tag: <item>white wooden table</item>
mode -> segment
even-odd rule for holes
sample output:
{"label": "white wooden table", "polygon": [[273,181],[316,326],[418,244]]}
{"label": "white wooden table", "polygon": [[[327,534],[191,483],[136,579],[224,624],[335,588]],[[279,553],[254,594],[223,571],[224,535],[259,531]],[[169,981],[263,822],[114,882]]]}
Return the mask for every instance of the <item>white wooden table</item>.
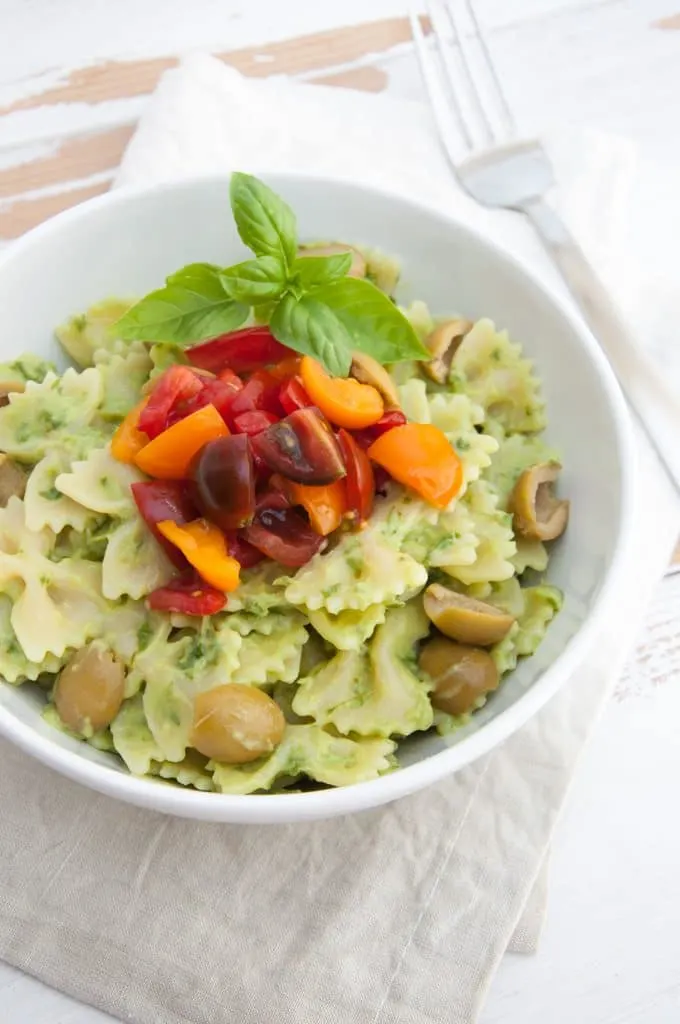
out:
{"label": "white wooden table", "polygon": [[[419,97],[423,95],[404,17],[406,5],[398,0],[344,0],[340,3],[295,0],[119,0],[109,4],[73,0],[0,0],[0,245],[63,207],[105,190],[148,95],[160,74],[180,53],[199,48],[219,53],[247,74],[286,74],[348,87]],[[662,581],[645,623],[640,623],[640,644],[584,758],[554,847],[548,921],[539,953],[533,957],[506,957],[494,982],[481,1024],[680,1024],[680,823],[677,813],[677,781],[680,777],[680,574]],[[676,110],[680,86],[680,0],[475,0],[520,120],[540,129],[575,124],[617,132],[643,145],[649,158],[680,165]],[[0,964],[0,1020],[9,1024],[100,1024],[109,1019]],[[662,208],[645,211],[650,217],[667,215]]]}

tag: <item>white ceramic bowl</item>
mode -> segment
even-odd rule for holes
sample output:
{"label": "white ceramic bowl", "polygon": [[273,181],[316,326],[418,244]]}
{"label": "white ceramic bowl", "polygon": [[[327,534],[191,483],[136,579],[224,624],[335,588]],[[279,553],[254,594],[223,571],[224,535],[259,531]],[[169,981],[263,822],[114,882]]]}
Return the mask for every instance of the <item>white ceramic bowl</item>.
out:
{"label": "white ceramic bowl", "polygon": [[[630,426],[626,409],[611,371],[595,342],[563,304],[489,238],[483,238],[452,219],[417,204],[364,187],[312,178],[271,175],[266,178],[296,209],[302,238],[340,238],[381,248],[403,260],[400,299],[424,298],[436,315],[456,311],[470,317],[489,316],[524,344],[543,380],[550,418],[549,439],[564,454],[563,492],[572,498],[572,522],[550,561],[549,580],[565,592],[565,604],[535,656],[524,660],[466,729],[445,740],[434,734],[415,735],[402,748],[402,769],[377,780],[340,789],[289,795],[232,796],[186,790],[154,779],[131,777],[115,758],[69,738],[41,721],[41,696],[30,687],[0,686],[0,732],[27,752],[67,776],[104,793],[163,812],[200,819],[239,822],[283,822],[333,816],[372,807],[413,792],[461,768],[495,746],[527,721],[567,680],[585,654],[615,593],[629,534],[632,483]],[[229,209],[227,179],[222,177],[105,195],[55,217],[14,244],[0,259],[0,360],[27,351],[61,359],[51,331],[65,317],[106,296],[141,294],[160,284],[166,274],[194,260],[228,264],[243,258]]]}

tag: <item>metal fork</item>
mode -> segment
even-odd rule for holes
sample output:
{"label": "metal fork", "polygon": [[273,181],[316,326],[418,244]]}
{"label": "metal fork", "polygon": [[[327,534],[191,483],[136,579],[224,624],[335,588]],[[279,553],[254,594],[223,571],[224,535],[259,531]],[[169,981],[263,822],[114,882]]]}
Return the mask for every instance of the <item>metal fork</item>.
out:
{"label": "metal fork", "polygon": [[680,495],[680,401],[639,348],[604,287],[582,251],[544,196],[555,182],[551,164],[539,140],[520,137],[494,65],[487,42],[471,0],[425,0],[437,52],[430,53],[418,15],[411,10],[411,26],[420,67],[444,148],[460,184],[473,198],[484,205],[519,211],[530,220],[609,360],[623,390],[676,489]]}

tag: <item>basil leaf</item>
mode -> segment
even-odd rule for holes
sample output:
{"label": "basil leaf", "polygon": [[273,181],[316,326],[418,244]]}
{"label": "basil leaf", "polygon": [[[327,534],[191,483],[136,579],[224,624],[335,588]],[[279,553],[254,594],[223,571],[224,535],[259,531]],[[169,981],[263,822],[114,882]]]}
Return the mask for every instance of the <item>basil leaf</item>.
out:
{"label": "basil leaf", "polygon": [[332,309],[318,300],[311,294],[307,294],[298,299],[289,294],[285,296],[275,309],[268,326],[277,340],[296,351],[313,357],[323,364],[329,373],[338,376],[346,376],[349,372],[351,361],[351,339],[347,331]]}
{"label": "basil leaf", "polygon": [[167,278],[165,287],[152,292],[131,307],[115,325],[115,331],[120,338],[128,340],[161,341],[182,346],[203,340],[233,330],[246,320],[249,312],[248,307],[233,300],[221,280],[221,271],[212,265],[196,263],[187,266]]}
{"label": "basil leaf", "polygon": [[279,299],[286,287],[286,272],[281,260],[271,256],[262,256],[225,269],[221,273],[222,280],[226,289],[234,300],[255,306]]}
{"label": "basil leaf", "polygon": [[286,202],[254,176],[234,171],[230,181],[230,201],[238,232],[243,242],[258,256],[270,256],[280,259],[288,269],[293,266],[297,250],[297,231],[295,214]]}
{"label": "basil leaf", "polygon": [[339,281],[316,288],[308,294],[318,303],[326,306],[343,326],[350,339],[349,347],[368,353],[384,365],[406,360],[429,358],[429,352],[418,338],[411,324],[386,295],[370,282],[363,279],[345,278]]}
{"label": "basil leaf", "polygon": [[352,254],[348,252],[323,256],[306,256],[298,257],[292,267],[292,280],[304,290],[306,290],[344,278],[352,265]]}

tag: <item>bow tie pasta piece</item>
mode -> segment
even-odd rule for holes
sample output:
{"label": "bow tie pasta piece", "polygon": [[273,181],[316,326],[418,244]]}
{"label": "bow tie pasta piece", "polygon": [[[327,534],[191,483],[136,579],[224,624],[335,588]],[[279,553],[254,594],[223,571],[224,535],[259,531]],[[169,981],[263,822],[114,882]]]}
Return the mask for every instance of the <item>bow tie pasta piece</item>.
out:
{"label": "bow tie pasta piece", "polygon": [[159,763],[151,763],[150,773],[164,779],[174,781],[183,786],[190,787],[202,791],[210,791],[214,790],[212,774],[207,768],[207,759],[194,750],[188,750],[185,758],[179,762],[173,762],[163,761]]}
{"label": "bow tie pasta piece", "polygon": [[26,656],[18,640],[11,621],[13,602],[7,594],[0,594],[0,677],[8,683],[19,684],[27,680],[36,680],[42,673],[53,674],[59,671],[66,658],[66,654],[59,657],[48,653],[41,662],[31,662]]}
{"label": "bow tie pasta piece", "polygon": [[70,368],[60,377],[49,372],[41,383],[28,382],[24,392],[10,394],[8,405],[0,409],[0,449],[23,462],[35,463],[56,447],[61,447],[71,452],[83,450],[90,446],[94,429],[90,427],[103,395],[102,380],[98,369],[92,368],[79,373]]}
{"label": "bow tie pasta piece", "polygon": [[110,727],[114,748],[123,760],[133,775],[148,775],[153,761],[161,762],[164,754],[153,737],[147,723],[141,694],[137,694],[124,702]]}
{"label": "bow tie pasta piece", "polygon": [[104,349],[115,350],[120,343],[111,329],[113,324],[123,316],[133,303],[129,300],[112,298],[104,300],[92,305],[83,313],[71,317],[63,324],[56,328],[55,334],[62,347],[79,367],[89,367],[93,365],[95,353]]}
{"label": "bow tie pasta piece", "polygon": [[161,626],[163,615],[148,610],[143,601],[125,599],[115,602],[107,602],[106,614],[101,636],[103,641],[126,666],[132,665],[136,653],[144,650]]}
{"label": "bow tie pasta piece", "polygon": [[102,565],[102,592],[107,599],[114,600],[126,595],[136,599],[142,598],[169,581],[173,574],[173,568],[164,552],[140,516],[135,514],[133,518],[117,526],[110,535]]}
{"label": "bow tie pasta piece", "polygon": [[499,581],[509,579],[516,573],[512,561],[517,551],[510,515],[498,509],[495,494],[482,480],[472,484],[461,502],[467,508],[471,522],[471,530],[477,538],[474,561],[470,563],[466,560],[464,564],[449,563],[441,566],[444,572],[466,585]]}
{"label": "bow tie pasta piece", "polygon": [[121,343],[122,351],[99,350],[95,353],[94,360],[100,371],[103,385],[103,397],[99,413],[105,419],[119,421],[140,401],[141,390],[148,378],[153,365],[145,346],[139,342],[129,346]]}
{"label": "bow tie pasta piece", "polygon": [[374,604],[363,610],[346,610],[334,615],[323,609],[308,612],[309,623],[326,640],[340,651],[358,651],[373,634],[377,626],[384,622],[387,611],[386,605]]}
{"label": "bow tie pasta piece", "polygon": [[26,353],[9,363],[0,363],[0,380],[6,382],[28,383],[28,381],[41,382],[48,373],[56,374],[56,367],[52,362],[44,360],[31,353]]}
{"label": "bow tie pasta piece", "polygon": [[358,740],[332,735],[315,724],[297,725],[288,724],[282,742],[273,753],[266,758],[244,765],[228,765],[209,761],[208,770],[212,770],[215,789],[223,793],[244,794],[270,790],[280,777],[293,778],[304,775],[320,783],[332,786],[340,786],[374,779],[394,768],[393,752],[396,744],[389,739],[366,739]]}
{"label": "bow tie pasta piece", "polygon": [[475,561],[480,540],[475,531],[475,523],[468,505],[462,501],[458,501],[452,509],[439,514],[435,522],[429,522],[426,518],[405,536],[402,548],[418,561],[431,568],[437,568],[448,565],[462,566],[471,565]]}
{"label": "bow tie pasta piece", "polygon": [[193,631],[177,640],[170,641],[168,637],[169,627],[159,630],[144,650],[136,656],[132,671],[128,677],[128,691],[132,693],[144,686],[143,705],[149,727],[163,754],[163,760],[178,762],[184,758],[193,725],[194,697],[199,693],[231,681],[239,665],[239,653],[242,643],[240,635],[228,626],[227,617],[215,617],[216,621],[203,619],[200,631]]}
{"label": "bow tie pasta piece", "polygon": [[454,357],[451,383],[484,408],[485,421],[496,420],[507,433],[533,433],[543,430],[546,424],[545,405],[540,394],[540,382],[534,371],[532,362],[523,357],[521,346],[510,341],[507,331],[497,332],[492,320],[480,319],[464,337]]}
{"label": "bow tie pasta piece", "polygon": [[353,651],[341,652],[302,681],[292,703],[293,712],[301,716],[311,716],[319,725],[333,725],[340,733],[364,736],[406,736],[416,731],[429,729],[434,719],[426,685],[417,674],[415,645],[428,634],[430,625],[419,600],[389,612],[384,624],[378,627],[367,654]]}
{"label": "bow tie pasta piece", "polygon": [[83,532],[97,517],[96,513],[61,492],[56,485],[57,479],[70,467],[70,459],[67,453],[58,448],[47,453],[33,469],[28,479],[24,497],[26,524],[30,530],[38,531],[47,526],[57,534],[65,528],[70,527],[79,532]]}
{"label": "bow tie pasta piece", "polygon": [[284,591],[287,578],[281,579],[281,567],[267,559],[254,568],[243,572],[239,586],[229,596],[229,610],[235,612],[244,612],[250,615],[262,617],[267,616],[272,610],[289,608]]}
{"label": "bow tie pasta piece", "polygon": [[514,578],[502,583],[493,585],[486,600],[516,616],[517,621],[503,640],[490,650],[501,676],[516,667],[518,658],[534,654],[545,635],[549,624],[562,607],[563,595],[557,588],[546,585],[521,588],[518,579]]}
{"label": "bow tie pasta piece", "polygon": [[239,653],[239,664],[232,677],[231,682],[263,686],[272,685],[278,682],[294,682],[299,675],[302,650],[308,638],[303,617],[297,612],[281,613],[273,612],[265,617],[249,617],[235,614],[227,616],[227,623],[243,638]]}
{"label": "bow tie pasta piece", "polygon": [[91,450],[84,460],[74,462],[69,472],[62,473],[57,477],[55,485],[58,490],[85,508],[102,515],[123,518],[136,514],[136,506],[130,490],[131,484],[146,479],[135,467],[116,461],[111,454],[109,446]]}
{"label": "bow tie pasta piece", "polygon": [[316,555],[306,566],[299,570],[286,589],[286,597],[291,604],[315,611],[323,608],[333,616],[349,609],[363,611],[374,605],[391,605],[409,598],[427,583],[427,570],[409,555],[396,549],[385,540],[367,529],[358,535],[346,535],[332,551]]}

